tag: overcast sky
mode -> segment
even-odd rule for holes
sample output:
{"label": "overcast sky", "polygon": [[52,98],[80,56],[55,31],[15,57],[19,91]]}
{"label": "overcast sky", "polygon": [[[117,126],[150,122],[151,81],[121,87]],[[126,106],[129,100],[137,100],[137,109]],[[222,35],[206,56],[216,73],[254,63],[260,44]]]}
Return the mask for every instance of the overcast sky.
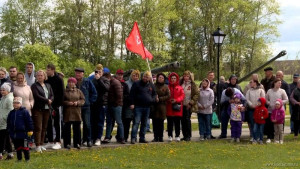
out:
{"label": "overcast sky", "polygon": [[[271,46],[274,50],[273,54],[274,56],[278,54],[281,50],[286,50],[288,54],[284,57],[280,59],[282,60],[286,60],[287,59],[291,60],[296,59],[297,54],[298,55],[300,60],[300,31],[297,30],[300,29],[300,5],[299,0],[276,0],[280,3],[281,9],[281,14],[279,18],[284,22],[278,27],[280,33],[280,37],[278,38],[276,43]],[[0,0],[0,5],[1,7],[6,0]]]}

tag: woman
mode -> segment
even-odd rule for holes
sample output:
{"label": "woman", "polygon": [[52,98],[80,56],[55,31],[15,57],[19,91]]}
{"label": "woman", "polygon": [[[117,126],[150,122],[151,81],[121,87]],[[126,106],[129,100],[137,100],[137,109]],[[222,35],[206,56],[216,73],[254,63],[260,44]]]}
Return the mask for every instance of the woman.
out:
{"label": "woman", "polygon": [[184,72],[183,77],[180,82],[180,84],[184,91],[185,97],[183,103],[183,113],[181,121],[181,123],[183,135],[184,136],[182,140],[186,141],[190,141],[192,135],[191,120],[191,116],[192,112],[196,112],[198,111],[197,100],[198,102],[199,93],[198,88],[193,80],[191,72],[187,70],[187,71]]}
{"label": "woman", "polygon": [[[292,93],[290,97],[293,107],[293,112],[291,116],[291,119],[294,123],[293,122],[294,126],[294,131],[299,131],[300,123],[300,80],[299,81],[298,79],[297,86],[292,92]],[[297,138],[299,132],[294,132],[294,137]]]}
{"label": "woman", "polygon": [[167,102],[167,123],[168,135],[169,141],[172,141],[173,139],[173,127],[175,124],[175,139],[176,141],[180,141],[180,120],[182,116],[183,108],[183,101],[185,96],[183,88],[179,85],[179,76],[175,73],[174,72],[169,75],[169,88],[171,97],[170,98]]}
{"label": "woman", "polygon": [[163,141],[164,121],[166,117],[166,101],[168,101],[170,97],[170,92],[168,87],[165,83],[166,76],[162,73],[158,73],[156,77],[157,81],[156,79],[155,87],[157,95],[156,102],[154,105],[154,107],[152,113],[152,118],[153,126],[154,138],[153,142],[163,142]]}
{"label": "woman", "polygon": [[34,124],[34,135],[36,147],[36,151],[38,152],[42,152],[42,150],[46,150],[46,148],[42,146],[44,142],[46,130],[47,130],[48,121],[50,116],[50,111],[52,102],[54,98],[53,96],[53,92],[51,87],[50,84],[43,82],[48,79],[47,78],[46,74],[43,70],[39,70],[36,74],[37,83],[36,81],[33,85],[32,83],[31,89],[33,94],[34,102],[35,103],[32,110],[32,116]]}
{"label": "woman", "polygon": [[22,106],[26,108],[28,111],[30,115],[32,115],[31,112],[32,107],[33,109],[34,102],[33,95],[30,86],[27,85],[27,82],[26,82],[24,73],[20,72],[17,75],[17,79],[15,84],[14,85],[14,91],[13,93],[15,97],[21,97],[22,99]]}
{"label": "woman", "polygon": [[281,99],[284,105],[285,104],[288,102],[288,98],[286,93],[285,90],[281,89],[281,79],[278,78],[273,82],[272,87],[272,88],[267,91],[266,98],[267,103],[268,107],[269,116],[266,120],[265,129],[265,134],[267,135],[267,139],[266,143],[271,143],[271,139],[275,138],[274,137],[274,126],[270,119],[271,117],[272,110],[275,109],[275,104],[277,99]]}
{"label": "woman", "polygon": [[0,91],[2,96],[0,102],[0,161],[3,157],[2,154],[4,149],[7,151],[8,155],[6,159],[12,159],[13,157],[12,148],[10,140],[8,131],[7,130],[7,118],[10,111],[13,110],[13,94],[9,91],[11,91],[11,84],[9,83],[5,83],[1,86]]}
{"label": "woman", "polygon": [[251,137],[250,141],[252,142],[253,140],[254,132],[253,134],[254,122],[254,118],[253,116],[254,110],[257,105],[257,103],[258,99],[262,97],[265,98],[265,92],[263,88],[261,88],[262,85],[256,80],[252,79],[250,82],[250,89],[247,90],[246,97],[248,107],[247,108],[247,114],[248,124],[250,132],[250,137]]}
{"label": "woman", "polygon": [[78,89],[76,87],[77,80],[72,77],[68,79],[68,86],[66,89],[64,96],[64,103],[63,101],[64,107],[63,111],[64,123],[64,147],[68,149],[72,148],[70,147],[71,142],[71,124],[73,127],[73,143],[75,148],[80,149],[81,138],[81,134],[80,125],[82,120],[81,117],[81,106],[84,104],[85,100],[83,93]]}
{"label": "woman", "polygon": [[[12,81],[7,78],[8,74],[7,76],[7,72],[5,68],[1,67],[0,68],[0,86],[2,86],[5,82],[11,84],[11,91],[9,92],[13,92],[14,88],[13,90],[13,85]],[[2,95],[0,92],[0,99]]]}
{"label": "woman", "polygon": [[197,115],[198,117],[199,132],[200,136],[200,140],[209,139],[211,138],[211,127],[212,109],[212,105],[214,102],[214,93],[212,89],[210,89],[210,82],[208,79],[204,79],[200,85],[200,92],[199,94],[200,96],[198,100],[198,110],[199,110]]}

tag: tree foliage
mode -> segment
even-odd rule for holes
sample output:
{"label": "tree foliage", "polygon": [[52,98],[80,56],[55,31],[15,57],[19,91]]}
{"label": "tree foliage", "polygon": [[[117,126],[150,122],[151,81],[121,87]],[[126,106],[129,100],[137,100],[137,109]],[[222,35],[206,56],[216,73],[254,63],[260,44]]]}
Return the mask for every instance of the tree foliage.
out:
{"label": "tree foliage", "polygon": [[[267,46],[275,41],[278,34],[277,27],[280,22],[277,17],[280,13],[278,4],[276,0],[149,0],[38,0],[34,1],[24,0],[8,0],[1,8],[0,27],[0,51],[2,56],[14,58],[20,55],[18,51],[28,48],[27,44],[45,44],[38,46],[44,49],[45,45],[49,46],[53,53],[58,56],[59,61],[58,65],[64,72],[71,73],[73,68],[78,64],[88,69],[99,63],[112,69],[122,68],[126,69],[133,68],[144,70],[148,69],[145,61],[138,59],[136,55],[129,52],[125,46],[125,40],[131,30],[134,20],[138,22],[145,46],[154,56],[151,66],[156,67],[174,61],[180,61],[182,66],[181,71],[188,69],[196,73],[196,79],[202,78],[208,70],[216,71],[216,48],[213,43],[211,34],[219,27],[227,34],[221,52],[221,59],[222,75],[236,74],[240,76],[256,67],[273,54]],[[38,62],[44,59],[38,59],[33,62]],[[35,57],[45,57],[42,54]],[[24,64],[18,61],[17,64]]]}

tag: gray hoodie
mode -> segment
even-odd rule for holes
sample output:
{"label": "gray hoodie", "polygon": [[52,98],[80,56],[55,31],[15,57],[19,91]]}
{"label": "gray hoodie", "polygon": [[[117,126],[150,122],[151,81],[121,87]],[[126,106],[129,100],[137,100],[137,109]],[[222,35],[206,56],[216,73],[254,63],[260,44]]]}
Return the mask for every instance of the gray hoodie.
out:
{"label": "gray hoodie", "polygon": [[27,72],[27,65],[25,68],[25,78],[27,82],[27,83],[30,87],[34,82],[35,84],[36,79],[35,78],[35,65],[31,62],[30,62],[25,65],[30,64],[32,64],[33,68],[31,75],[29,76]]}

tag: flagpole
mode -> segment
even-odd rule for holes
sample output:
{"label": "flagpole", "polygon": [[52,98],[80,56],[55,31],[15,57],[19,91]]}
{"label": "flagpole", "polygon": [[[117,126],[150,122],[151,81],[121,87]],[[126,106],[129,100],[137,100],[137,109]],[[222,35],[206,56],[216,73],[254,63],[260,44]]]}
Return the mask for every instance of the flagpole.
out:
{"label": "flagpole", "polygon": [[146,58],[149,71],[151,75],[151,82],[154,84],[151,70],[149,62],[149,60],[150,59]]}

